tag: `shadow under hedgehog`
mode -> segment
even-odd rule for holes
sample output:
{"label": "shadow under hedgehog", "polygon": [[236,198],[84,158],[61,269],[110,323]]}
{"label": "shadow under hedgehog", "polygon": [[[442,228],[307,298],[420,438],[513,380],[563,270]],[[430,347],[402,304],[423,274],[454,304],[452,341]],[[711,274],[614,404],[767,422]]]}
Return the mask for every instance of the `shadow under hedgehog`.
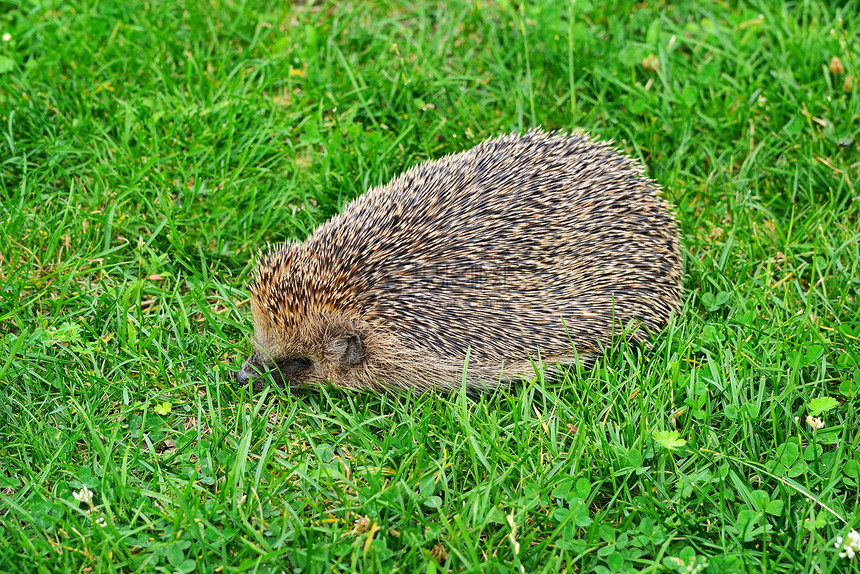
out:
{"label": "shadow under hedgehog", "polygon": [[571,135],[533,131],[490,139],[469,150],[417,165],[383,186],[372,189],[349,204],[343,212],[317,228],[304,243],[288,243],[261,256],[251,289],[254,329],[254,352],[237,375],[239,382],[261,390],[269,372],[278,385],[312,386],[330,383],[339,387],[368,390],[429,389],[449,390],[461,387],[467,350],[469,355],[466,383],[471,390],[493,389],[506,382],[534,378],[533,359],[549,364],[586,360],[629,325],[642,325],[628,336],[637,343],[666,324],[671,313],[679,308],[682,289],[677,223],[666,203],[658,197],[659,188],[636,161],[585,134]]}

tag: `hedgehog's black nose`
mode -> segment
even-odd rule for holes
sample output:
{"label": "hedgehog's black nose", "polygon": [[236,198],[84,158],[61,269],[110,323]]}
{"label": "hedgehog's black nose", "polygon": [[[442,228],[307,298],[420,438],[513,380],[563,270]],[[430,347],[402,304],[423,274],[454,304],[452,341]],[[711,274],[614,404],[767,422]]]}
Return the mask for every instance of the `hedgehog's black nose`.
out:
{"label": "hedgehog's black nose", "polygon": [[238,383],[242,385],[246,385],[250,380],[250,373],[248,373],[244,367],[236,373],[236,379]]}
{"label": "hedgehog's black nose", "polygon": [[248,384],[252,379],[260,376],[260,373],[252,366],[247,363],[245,363],[240,371],[236,372],[236,379],[240,385],[244,385]]}

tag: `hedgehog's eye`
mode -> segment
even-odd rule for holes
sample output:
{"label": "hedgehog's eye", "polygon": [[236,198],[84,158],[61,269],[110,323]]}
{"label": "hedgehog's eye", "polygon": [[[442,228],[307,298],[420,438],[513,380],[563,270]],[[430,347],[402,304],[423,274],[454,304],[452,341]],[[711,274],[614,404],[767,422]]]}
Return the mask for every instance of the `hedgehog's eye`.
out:
{"label": "hedgehog's eye", "polygon": [[302,369],[310,367],[313,364],[311,359],[304,357],[294,357],[287,360],[286,363],[290,366],[298,369]]}

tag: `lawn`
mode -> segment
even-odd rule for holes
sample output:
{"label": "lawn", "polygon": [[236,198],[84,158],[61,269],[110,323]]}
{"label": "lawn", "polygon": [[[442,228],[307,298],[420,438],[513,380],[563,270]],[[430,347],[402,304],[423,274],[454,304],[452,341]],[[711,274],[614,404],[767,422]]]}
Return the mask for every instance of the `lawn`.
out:
{"label": "lawn", "polygon": [[[0,572],[751,572],[860,572],[860,558],[840,558],[837,540],[860,528],[860,192],[860,4],[833,2],[538,2],[526,5],[505,0],[358,2],[0,0]],[[295,395],[273,388],[254,396],[231,381],[250,349],[249,279],[259,247],[306,235],[353,198],[421,161],[468,148],[491,136],[535,128],[588,131],[639,158],[662,187],[679,220],[685,267],[683,309],[648,347],[608,346],[593,367],[483,395],[356,394],[328,388]]]}

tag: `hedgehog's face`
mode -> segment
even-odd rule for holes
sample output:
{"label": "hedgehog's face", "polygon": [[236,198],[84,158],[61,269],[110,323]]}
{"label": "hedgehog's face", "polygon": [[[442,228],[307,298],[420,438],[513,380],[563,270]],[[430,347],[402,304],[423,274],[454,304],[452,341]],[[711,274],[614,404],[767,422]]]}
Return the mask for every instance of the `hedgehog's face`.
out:
{"label": "hedgehog's face", "polygon": [[271,378],[278,385],[288,387],[317,386],[329,381],[336,386],[352,387],[365,367],[365,348],[361,330],[352,321],[336,320],[330,317],[305,320],[301,327],[291,328],[273,324],[269,321],[258,321],[255,314],[254,351],[237,375],[237,380],[242,384],[252,383],[254,391],[261,391]]}

